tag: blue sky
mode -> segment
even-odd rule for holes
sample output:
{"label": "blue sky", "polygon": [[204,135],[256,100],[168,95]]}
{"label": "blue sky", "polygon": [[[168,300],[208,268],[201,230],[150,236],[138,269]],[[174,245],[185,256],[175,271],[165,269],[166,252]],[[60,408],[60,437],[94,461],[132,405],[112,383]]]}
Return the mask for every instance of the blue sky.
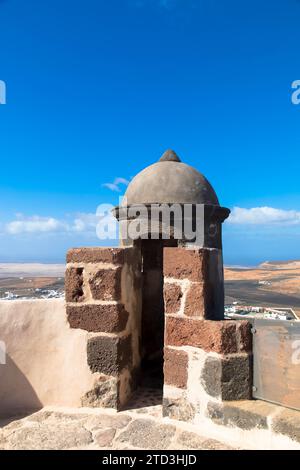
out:
{"label": "blue sky", "polygon": [[224,259],[229,264],[253,264],[268,259],[300,259],[300,193],[299,189],[300,105],[291,104],[292,82],[300,78],[300,0],[272,0],[244,2],[236,0],[50,0],[0,0],[0,79],[7,83],[6,105],[0,105],[0,198],[0,261],[63,261],[67,247],[100,244],[95,235],[93,216],[99,203],[116,203],[126,187],[124,183],[144,167],[156,161],[166,148],[173,148],[185,162],[198,168],[213,184],[222,205],[233,209],[233,215],[224,227]]}

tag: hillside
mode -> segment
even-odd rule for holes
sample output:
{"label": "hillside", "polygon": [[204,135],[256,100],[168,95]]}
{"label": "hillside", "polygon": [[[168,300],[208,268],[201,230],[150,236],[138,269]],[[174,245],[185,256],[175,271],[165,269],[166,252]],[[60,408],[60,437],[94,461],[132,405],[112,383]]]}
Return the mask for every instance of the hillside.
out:
{"label": "hillside", "polygon": [[225,267],[224,273],[225,277],[225,283],[226,301],[229,303],[234,300],[256,305],[284,307],[292,307],[299,315],[300,311],[300,261],[299,260],[282,262],[273,262],[267,261],[252,269],[244,269]]}

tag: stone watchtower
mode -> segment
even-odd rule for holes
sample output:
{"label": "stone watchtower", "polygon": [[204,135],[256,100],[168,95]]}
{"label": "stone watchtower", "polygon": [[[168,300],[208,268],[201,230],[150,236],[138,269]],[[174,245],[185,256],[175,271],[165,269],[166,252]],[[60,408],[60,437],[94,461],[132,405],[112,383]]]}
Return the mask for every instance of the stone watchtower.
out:
{"label": "stone watchtower", "polygon": [[205,177],[195,169],[181,161],[173,151],[167,150],[158,162],[144,169],[130,182],[121,206],[115,208],[114,213],[120,224],[121,248],[74,249],[69,251],[66,284],[67,313],[71,327],[87,329],[91,333],[87,347],[87,360],[95,376],[95,388],[83,399],[83,403],[98,406],[123,407],[137,387],[159,388],[163,396],[164,414],[179,419],[196,421],[207,413],[211,402],[226,400],[246,399],[250,397],[250,333],[247,321],[224,321],[224,291],[221,225],[231,212],[220,205],[215,192]]}

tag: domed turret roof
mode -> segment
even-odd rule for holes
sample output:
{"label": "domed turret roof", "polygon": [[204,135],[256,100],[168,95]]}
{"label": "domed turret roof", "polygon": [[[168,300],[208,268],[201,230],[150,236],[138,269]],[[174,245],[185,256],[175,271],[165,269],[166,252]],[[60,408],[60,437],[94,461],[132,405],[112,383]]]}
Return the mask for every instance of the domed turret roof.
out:
{"label": "domed turret roof", "polygon": [[161,203],[180,203],[205,204],[220,205],[216,193],[206,178],[194,168],[182,162],[173,150],[167,150],[162,156],[158,162],[147,167],[135,176],[128,186],[125,196],[126,205],[140,204]]}

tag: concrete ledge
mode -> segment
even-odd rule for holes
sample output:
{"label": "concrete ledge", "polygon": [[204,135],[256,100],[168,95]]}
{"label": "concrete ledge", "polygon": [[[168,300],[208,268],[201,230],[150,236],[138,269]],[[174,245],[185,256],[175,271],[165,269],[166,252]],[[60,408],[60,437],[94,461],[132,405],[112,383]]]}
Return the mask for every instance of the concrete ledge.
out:
{"label": "concrete ledge", "polygon": [[221,404],[214,402],[209,402],[207,408],[207,416],[216,424],[231,427],[237,427],[243,430],[263,429],[269,431],[270,433],[285,436],[300,444],[300,411],[293,410],[262,401],[258,400],[246,400],[242,401],[232,401]]}
{"label": "concrete ledge", "polygon": [[285,435],[296,441],[300,443],[300,411],[291,410],[279,407],[277,408],[281,408],[279,413],[273,420],[272,425],[272,429],[277,433]]}

